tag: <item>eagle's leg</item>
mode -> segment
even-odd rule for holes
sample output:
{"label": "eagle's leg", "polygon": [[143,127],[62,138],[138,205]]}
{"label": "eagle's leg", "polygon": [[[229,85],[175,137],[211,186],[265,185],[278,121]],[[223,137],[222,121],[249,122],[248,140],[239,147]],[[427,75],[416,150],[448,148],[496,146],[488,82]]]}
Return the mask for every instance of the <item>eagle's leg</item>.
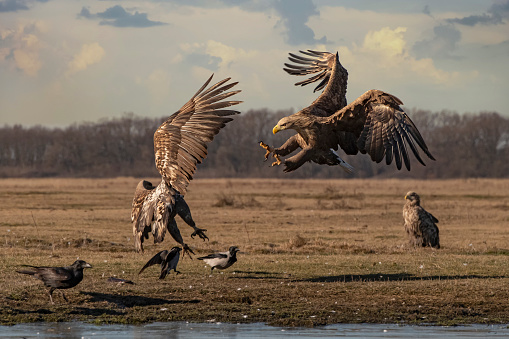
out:
{"label": "eagle's leg", "polygon": [[284,172],[290,172],[295,170],[301,166],[306,162],[311,160],[313,151],[311,147],[307,147],[303,149],[299,152],[299,153],[286,160],[285,159],[284,165],[285,164]]}
{"label": "eagle's leg", "polygon": [[185,255],[184,254],[188,254],[191,259],[193,259],[192,258],[189,253],[195,254],[192,250],[187,244],[185,244],[179,230],[176,222],[174,218],[171,218],[167,225],[167,227],[168,231],[173,238],[177,242],[183,246],[183,257]]}
{"label": "eagle's leg", "polygon": [[176,196],[175,207],[179,216],[190,226],[195,230],[191,235],[191,239],[198,235],[204,241],[209,239],[205,233],[207,230],[196,227],[194,220],[192,218],[191,212],[189,207],[182,196]]}
{"label": "eagle's leg", "polygon": [[273,157],[277,160],[274,162],[273,162],[271,166],[273,166],[281,164],[281,161],[279,157],[275,152],[274,154],[275,148],[272,147],[266,144],[262,141],[260,141],[260,146],[265,149],[266,149],[265,157],[265,161],[267,161],[271,153],[273,153]]}
{"label": "eagle's leg", "polygon": [[265,156],[266,161],[271,152],[276,160],[276,162],[272,163],[272,166],[280,165],[282,161],[281,162],[280,156],[285,156],[293,152],[300,147],[298,140],[298,134],[295,135],[289,138],[283,145],[278,148],[274,148],[267,145],[260,141],[260,147],[267,149]]}

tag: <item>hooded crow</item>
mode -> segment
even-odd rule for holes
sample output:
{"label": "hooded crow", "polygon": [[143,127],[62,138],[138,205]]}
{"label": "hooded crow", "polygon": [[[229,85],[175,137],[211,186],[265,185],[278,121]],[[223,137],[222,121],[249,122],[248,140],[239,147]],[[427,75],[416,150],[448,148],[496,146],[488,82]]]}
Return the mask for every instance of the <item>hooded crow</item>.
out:
{"label": "hooded crow", "polygon": [[199,260],[203,260],[207,264],[211,266],[211,272],[214,268],[221,269],[225,269],[233,265],[237,260],[236,254],[240,250],[235,246],[231,246],[227,252],[222,252],[210,254],[206,256],[197,258]]}
{"label": "hooded crow", "polygon": [[140,274],[147,268],[153,265],[160,264],[161,268],[161,273],[159,279],[164,279],[168,273],[173,269],[178,275],[180,272],[176,270],[179,259],[179,256],[181,251],[181,247],[173,247],[170,251],[164,250],[158,253],[148,261],[138,274]]}

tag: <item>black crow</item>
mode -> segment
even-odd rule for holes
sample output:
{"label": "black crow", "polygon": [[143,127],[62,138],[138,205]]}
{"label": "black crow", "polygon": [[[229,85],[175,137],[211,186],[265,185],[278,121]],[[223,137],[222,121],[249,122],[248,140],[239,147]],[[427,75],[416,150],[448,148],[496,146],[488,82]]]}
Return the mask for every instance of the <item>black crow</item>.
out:
{"label": "black crow", "polygon": [[[51,303],[54,304],[52,297],[52,294],[55,289],[66,289],[74,287],[82,281],[83,277],[83,268],[90,268],[93,266],[82,260],[76,260],[71,266],[63,267],[40,267],[28,265],[23,265],[23,266],[32,268],[34,270],[18,270],[17,273],[32,275],[43,282],[46,287],[49,287],[48,294],[49,294]],[[64,299],[68,302],[68,301],[62,290],[61,292]]]}
{"label": "black crow", "polygon": [[179,259],[181,248],[179,247],[173,247],[170,251],[164,250],[158,253],[148,261],[138,274],[140,274],[147,268],[153,265],[160,264],[161,268],[161,273],[159,279],[164,279],[168,273],[173,269],[178,275],[180,272],[176,270]]}
{"label": "black crow", "polygon": [[221,252],[207,255],[203,257],[199,257],[198,260],[203,260],[207,264],[211,266],[211,272],[214,268],[221,269],[225,269],[233,265],[237,260],[236,254],[240,250],[235,246],[231,246],[227,252]]}

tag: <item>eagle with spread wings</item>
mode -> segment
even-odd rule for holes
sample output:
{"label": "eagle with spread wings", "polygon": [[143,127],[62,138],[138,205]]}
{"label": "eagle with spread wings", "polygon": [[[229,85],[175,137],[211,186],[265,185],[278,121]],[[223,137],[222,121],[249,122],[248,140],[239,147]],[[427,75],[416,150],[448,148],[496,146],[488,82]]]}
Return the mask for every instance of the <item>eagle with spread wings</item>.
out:
{"label": "eagle with spread wings", "polygon": [[294,171],[308,161],[319,164],[338,165],[348,172],[353,172],[353,167],[340,158],[336,152],[339,147],[348,155],[354,155],[359,152],[370,156],[372,161],[379,163],[385,158],[386,165],[390,165],[394,159],[397,169],[401,170],[403,162],[410,171],[410,160],[407,145],[421,165],[425,165],[419,153],[418,147],[431,159],[435,160],[429,151],[420,133],[408,115],[401,109],[402,101],[395,96],[379,90],[369,90],[347,105],[346,94],[348,72],[340,63],[338,54],[308,50],[299,52],[305,56],[289,53],[289,60],[296,64],[285,63],[285,71],[292,75],[304,76],[314,74],[311,78],[295,83],[301,87],[318,81],[315,91],[324,90],[317,99],[309,106],[292,115],[282,118],[273,129],[273,133],[288,129],[292,129],[298,132],[277,149],[262,142],[259,144],[266,149],[265,160],[272,154],[276,160],[272,166],[281,164],[280,157],[288,155],[300,148],[300,152],[284,161],[284,172]]}
{"label": "eagle with spread wings", "polygon": [[155,164],[163,179],[156,187],[146,180],[140,181],[135,191],[132,207],[131,218],[135,243],[136,252],[143,252],[143,241],[152,233],[155,243],[163,242],[166,229],[174,239],[183,246],[184,252],[188,251],[194,254],[187,244],[183,240],[175,220],[177,214],[189,225],[193,228],[192,238],[197,235],[203,240],[208,239],[205,233],[205,229],[197,228],[192,218],[189,207],[183,198],[197,166],[207,155],[207,144],[211,142],[216,134],[229,122],[233,120],[230,116],[241,113],[227,108],[243,101],[224,100],[242,91],[238,90],[228,91],[239,82],[228,83],[230,78],[222,80],[206,89],[212,79],[213,74],[188,102],[166,120],[154,133]]}

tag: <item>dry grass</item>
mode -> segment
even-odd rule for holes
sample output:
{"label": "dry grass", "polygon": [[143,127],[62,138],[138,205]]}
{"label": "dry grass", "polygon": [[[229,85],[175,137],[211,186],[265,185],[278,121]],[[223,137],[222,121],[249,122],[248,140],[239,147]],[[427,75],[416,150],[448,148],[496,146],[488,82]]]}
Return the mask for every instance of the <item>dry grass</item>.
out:
{"label": "dry grass", "polygon": [[[144,255],[135,254],[130,223],[130,205],[137,178],[111,179],[16,179],[0,180],[0,318],[3,324],[32,321],[92,320],[98,322],[136,323],[173,320],[250,322],[259,321],[283,325],[313,325],[342,322],[394,322],[450,324],[463,323],[509,323],[509,180],[489,180],[479,179],[436,181],[388,180],[193,180],[186,198],[198,226],[206,229],[211,242],[189,239],[192,229],[177,219],[184,239],[199,255],[237,245],[242,251],[236,264],[228,270],[211,274],[201,261],[185,258],[179,263],[180,276],[171,275],[159,282],[157,268],[150,268],[139,277],[135,274],[156,251],[171,248],[176,243],[169,237],[161,244],[154,245],[149,238]],[[55,293],[56,305],[50,305],[41,282],[14,272],[22,264],[58,266],[71,264],[78,256],[95,266],[85,272],[84,282],[66,293],[71,303],[67,304]],[[423,205],[439,219],[441,249],[414,249],[407,246],[401,213],[405,194],[409,189],[420,193]],[[105,281],[111,276],[134,280],[136,285],[119,286]]]}

